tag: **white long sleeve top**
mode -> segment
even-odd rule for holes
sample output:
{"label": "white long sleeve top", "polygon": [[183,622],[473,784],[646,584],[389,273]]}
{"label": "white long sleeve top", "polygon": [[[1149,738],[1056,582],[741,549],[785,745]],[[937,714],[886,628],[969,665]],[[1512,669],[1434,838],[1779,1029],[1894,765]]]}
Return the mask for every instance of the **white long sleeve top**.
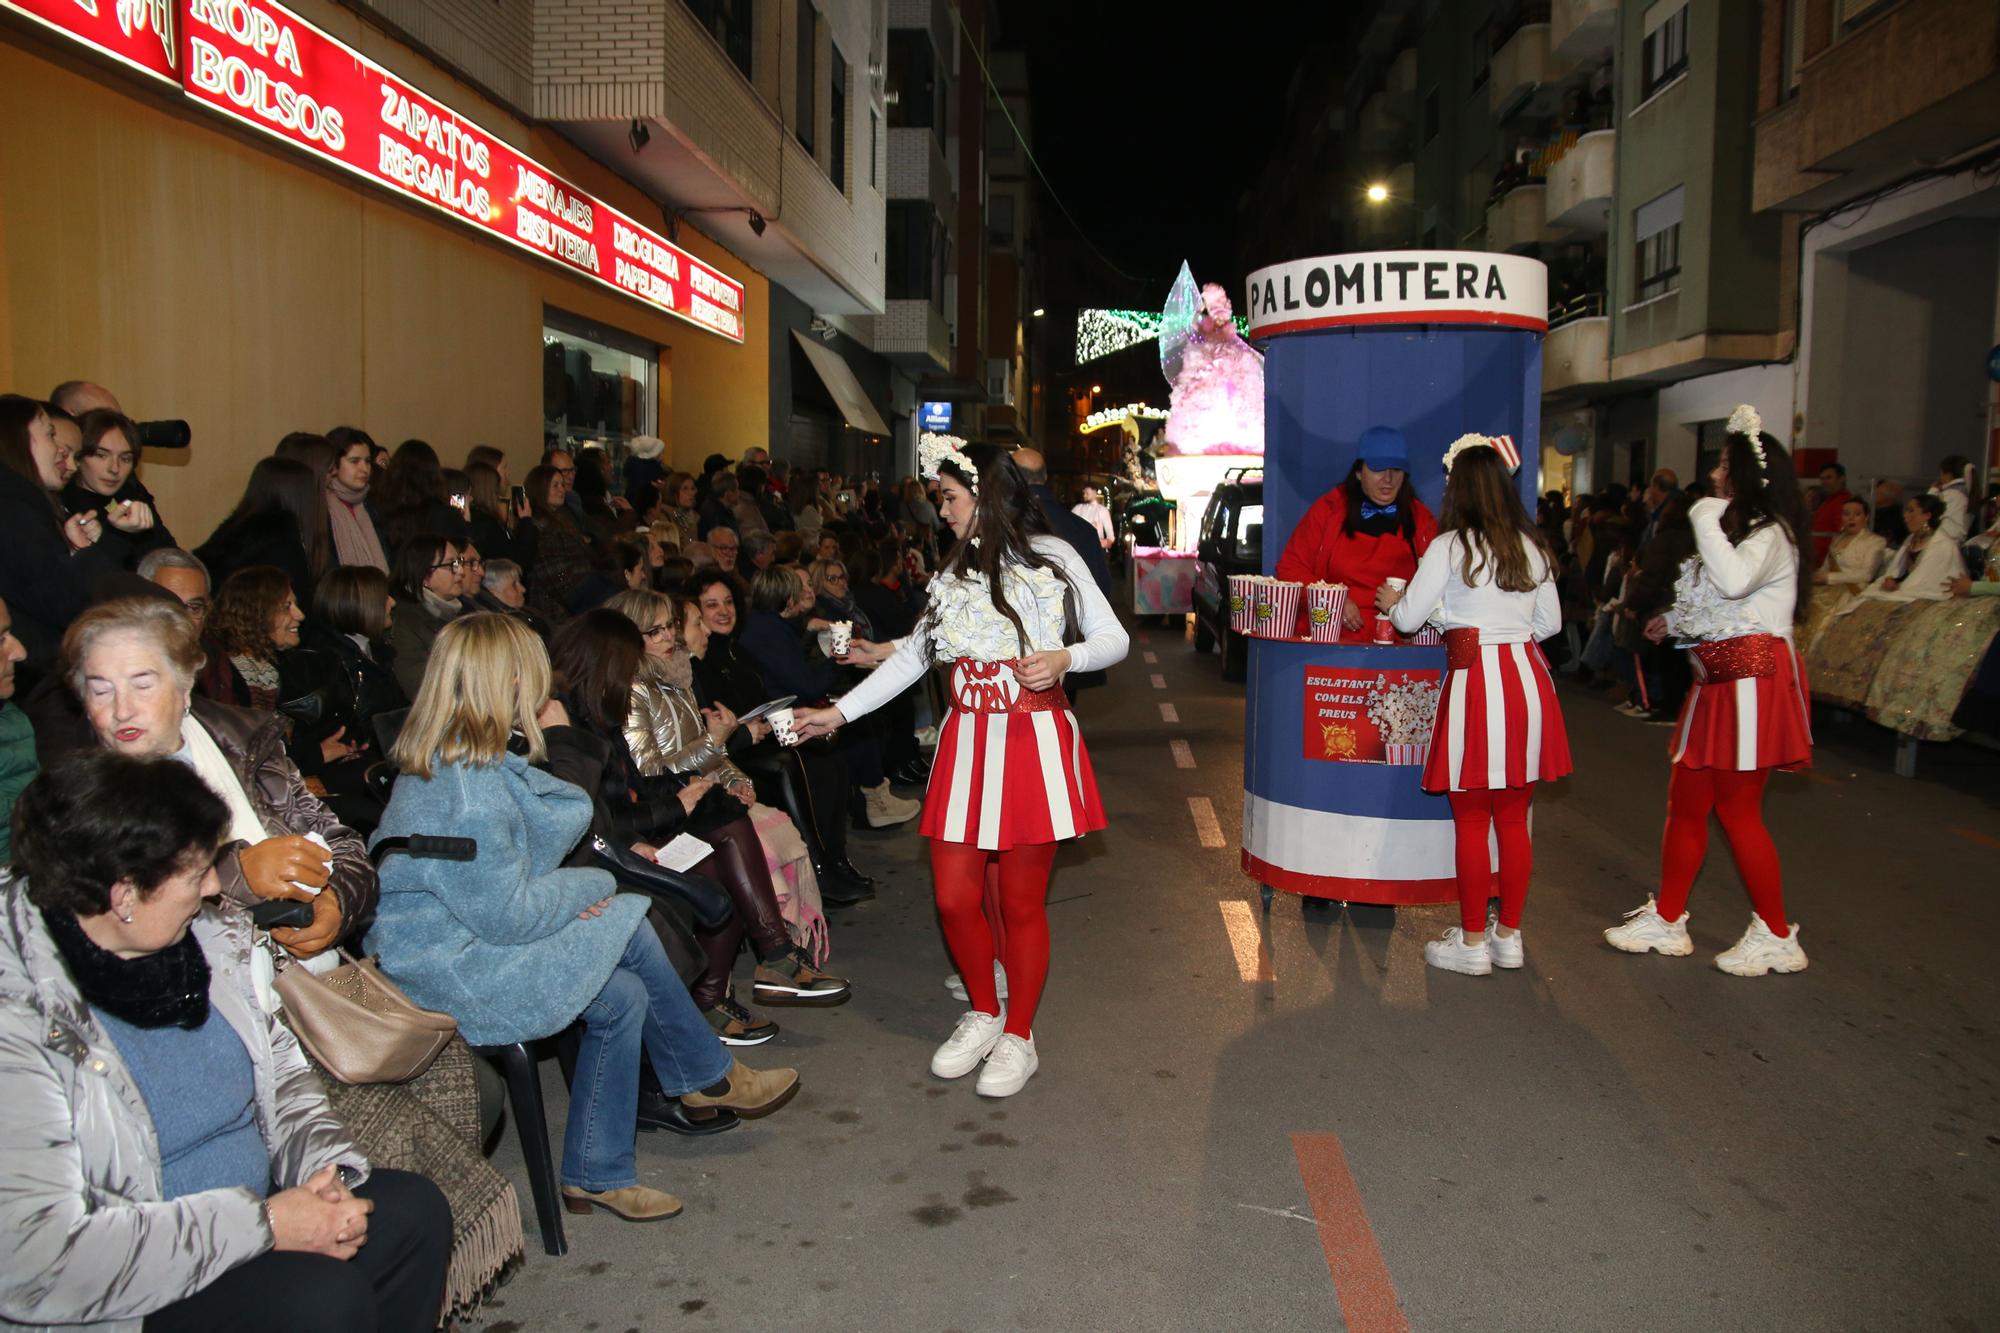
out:
{"label": "white long sleeve top", "polygon": [[1949,539],[1954,546],[1963,544],[1970,530],[1970,510],[1967,486],[1963,481],[1954,481],[1947,486],[1932,486],[1930,493],[1937,496],[1945,508],[1937,526],[1939,532]]}
{"label": "white long sleeve top", "polygon": [[1761,633],[1791,637],[1797,601],[1798,553],[1788,529],[1781,523],[1768,524],[1732,546],[1720,525],[1729,502],[1717,496],[1698,500],[1689,511],[1699,557],[1685,563],[1675,588],[1675,604],[1666,616],[1669,630],[1682,641],[1719,640]]}
{"label": "white long sleeve top", "polygon": [[1459,531],[1440,534],[1421,558],[1404,596],[1388,613],[1398,631],[1411,634],[1428,621],[1437,620],[1445,629],[1477,628],[1482,643],[1501,644],[1539,641],[1560,633],[1562,626],[1559,596],[1545,557],[1527,538],[1521,538],[1538,579],[1533,592],[1507,592],[1493,583],[1491,567],[1478,569],[1478,582],[1469,585],[1462,574],[1467,540]]}
{"label": "white long sleeve top", "polygon": [[[1060,538],[1044,534],[1030,539],[1034,550],[1059,566],[1062,572],[1011,565],[1004,574],[1006,595],[1029,637],[1024,649],[1013,624],[994,605],[984,575],[938,574],[928,586],[931,607],[910,636],[898,641],[896,651],[863,682],[836,703],[843,717],[851,721],[887,703],[924,674],[933,661],[948,662],[963,658],[985,661],[1011,661],[1033,653],[1067,647],[1072,671],[1101,670],[1122,661],[1129,649],[1129,637],[1076,551]],[[1082,643],[1066,644],[1065,592],[1073,593]]]}
{"label": "white long sleeve top", "polygon": [[1827,574],[1828,585],[1865,585],[1873,581],[1887,549],[1887,540],[1875,532],[1864,530],[1856,534],[1836,536],[1831,542],[1820,569]]}
{"label": "white long sleeve top", "polygon": [[[1951,595],[1948,582],[1966,572],[1959,545],[1949,539],[1940,527],[1920,551],[1913,548],[1911,539],[1906,539],[1888,565],[1882,579],[1877,579],[1861,595],[1872,600],[1904,602],[1923,600],[1947,600]],[[1882,587],[1883,580],[1897,577],[1898,587],[1893,590]]]}

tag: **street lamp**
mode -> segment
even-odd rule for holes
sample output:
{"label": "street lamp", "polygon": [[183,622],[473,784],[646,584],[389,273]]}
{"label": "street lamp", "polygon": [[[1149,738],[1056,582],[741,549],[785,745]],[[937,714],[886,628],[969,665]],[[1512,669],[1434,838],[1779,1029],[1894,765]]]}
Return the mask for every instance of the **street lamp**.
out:
{"label": "street lamp", "polygon": [[1037,307],[1032,312],[1032,317],[1037,318],[1042,318],[1045,314],[1045,308]]}
{"label": "street lamp", "polygon": [[1368,202],[1375,205],[1379,205],[1388,201],[1390,197],[1390,191],[1386,185],[1378,182],[1370,184],[1365,191],[1365,196]]}
{"label": "street lamp", "polygon": [[1094,396],[1098,395],[1102,393],[1102,386],[1098,384],[1093,384],[1091,387],[1091,394]]}

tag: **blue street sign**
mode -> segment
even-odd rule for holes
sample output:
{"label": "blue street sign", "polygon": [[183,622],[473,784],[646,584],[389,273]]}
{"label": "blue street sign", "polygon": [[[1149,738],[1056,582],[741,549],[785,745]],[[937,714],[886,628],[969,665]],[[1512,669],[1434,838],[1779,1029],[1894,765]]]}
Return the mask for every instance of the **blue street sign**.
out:
{"label": "blue street sign", "polygon": [[919,419],[921,431],[933,433],[949,433],[952,427],[954,411],[952,402],[925,402],[920,405]]}

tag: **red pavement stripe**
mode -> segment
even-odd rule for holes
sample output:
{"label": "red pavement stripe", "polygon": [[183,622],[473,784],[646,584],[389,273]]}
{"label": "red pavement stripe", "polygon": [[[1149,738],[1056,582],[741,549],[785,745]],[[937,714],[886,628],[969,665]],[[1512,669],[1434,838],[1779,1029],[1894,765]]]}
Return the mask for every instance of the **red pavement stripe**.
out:
{"label": "red pavement stripe", "polygon": [[1396,1292],[1338,1137],[1332,1134],[1292,1134],[1292,1142],[1336,1290],[1346,1328],[1351,1333],[1408,1333],[1409,1323],[1400,1308]]}
{"label": "red pavement stripe", "polygon": [[1959,836],[1983,845],[2000,849],[2000,839],[1990,835],[1972,829],[1961,827],[1955,827],[1951,830]]}

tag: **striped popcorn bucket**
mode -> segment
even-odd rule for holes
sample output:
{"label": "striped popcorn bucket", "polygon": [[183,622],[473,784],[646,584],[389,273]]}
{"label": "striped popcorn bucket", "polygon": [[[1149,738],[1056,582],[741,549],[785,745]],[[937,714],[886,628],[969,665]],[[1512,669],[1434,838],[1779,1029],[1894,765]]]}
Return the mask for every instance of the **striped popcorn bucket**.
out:
{"label": "striped popcorn bucket", "polygon": [[1342,628],[1344,612],[1348,599],[1348,588],[1343,584],[1312,584],[1305,587],[1303,593],[1307,609],[1308,637],[1315,642],[1329,643],[1338,641]]}
{"label": "striped popcorn bucket", "polygon": [[1391,765],[1420,767],[1427,763],[1431,743],[1427,740],[1422,742],[1413,743],[1401,742],[1385,742],[1386,762]]}
{"label": "striped popcorn bucket", "polygon": [[1443,636],[1441,628],[1434,624],[1426,623],[1414,636],[1412,640],[1413,644],[1423,646],[1436,646],[1443,644]]}
{"label": "striped popcorn bucket", "polygon": [[1260,590],[1258,626],[1254,633],[1262,637],[1278,639],[1291,639],[1296,637],[1303,584],[1298,582],[1273,580],[1264,584]]}
{"label": "striped popcorn bucket", "polygon": [[1240,634],[1250,634],[1254,626],[1256,589],[1261,580],[1260,576],[1252,574],[1239,574],[1228,576],[1229,617],[1231,630]]}

